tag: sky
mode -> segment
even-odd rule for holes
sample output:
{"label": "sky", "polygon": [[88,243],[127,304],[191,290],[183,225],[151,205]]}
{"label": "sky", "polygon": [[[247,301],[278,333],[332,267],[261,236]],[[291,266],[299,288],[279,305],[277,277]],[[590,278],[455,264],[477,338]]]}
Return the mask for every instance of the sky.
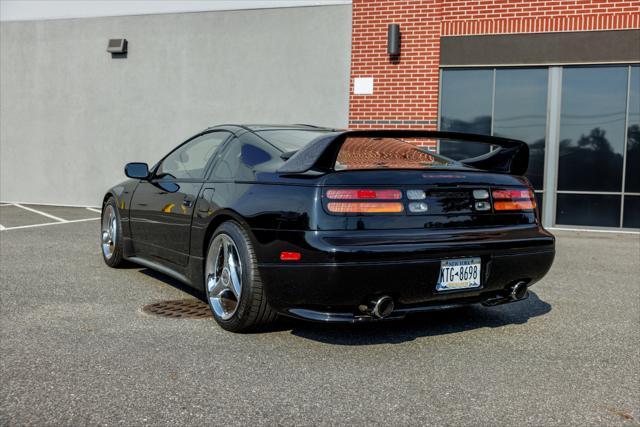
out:
{"label": "sky", "polygon": [[271,7],[312,6],[317,5],[350,4],[352,0],[181,0],[39,0],[0,0],[0,21],[34,20],[129,15],[187,12],[218,10],[249,9]]}

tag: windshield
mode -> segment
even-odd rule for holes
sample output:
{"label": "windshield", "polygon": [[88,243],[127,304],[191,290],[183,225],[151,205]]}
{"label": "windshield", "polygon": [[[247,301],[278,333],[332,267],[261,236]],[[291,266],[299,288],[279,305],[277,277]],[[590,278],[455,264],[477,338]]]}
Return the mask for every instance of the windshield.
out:
{"label": "windshield", "polygon": [[348,137],[342,145],[335,162],[334,170],[373,169],[420,169],[447,166],[456,162],[430,151],[428,147],[420,145],[435,145],[435,140],[424,138],[410,138],[406,139],[363,137]]}
{"label": "windshield", "polygon": [[318,130],[312,129],[308,130],[288,129],[282,129],[278,130],[266,130],[255,132],[261,137],[283,152],[299,151],[313,140],[330,131],[327,130]]}

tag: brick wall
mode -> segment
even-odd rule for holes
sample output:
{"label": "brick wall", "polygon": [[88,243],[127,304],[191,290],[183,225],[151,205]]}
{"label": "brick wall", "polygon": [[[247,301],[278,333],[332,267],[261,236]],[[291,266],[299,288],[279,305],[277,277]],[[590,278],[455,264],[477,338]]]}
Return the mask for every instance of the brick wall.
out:
{"label": "brick wall", "polygon": [[463,35],[519,33],[628,29],[640,27],[640,1],[590,0],[541,0],[537,1],[507,0],[444,0],[442,10],[442,36]]}
{"label": "brick wall", "polygon": [[[541,0],[535,1],[509,0],[353,0],[352,56],[349,123],[351,128],[398,128],[437,129],[439,73],[439,36],[572,31],[635,29],[640,28],[640,0]],[[386,52],[387,26],[391,23],[400,24],[402,37],[401,46],[401,57],[397,60],[390,59]],[[370,95],[354,95],[353,80],[358,77],[374,77],[374,92]]]}
{"label": "brick wall", "polygon": [[[435,129],[436,125],[438,94],[438,86],[439,40],[441,28],[441,0],[372,1],[353,0],[353,18],[350,115],[350,128],[396,128]],[[401,58],[397,62],[390,59],[386,52],[387,42],[387,27],[389,23],[400,23],[402,37],[401,46]],[[374,77],[374,93],[370,95],[353,95],[353,81],[354,77]]]}

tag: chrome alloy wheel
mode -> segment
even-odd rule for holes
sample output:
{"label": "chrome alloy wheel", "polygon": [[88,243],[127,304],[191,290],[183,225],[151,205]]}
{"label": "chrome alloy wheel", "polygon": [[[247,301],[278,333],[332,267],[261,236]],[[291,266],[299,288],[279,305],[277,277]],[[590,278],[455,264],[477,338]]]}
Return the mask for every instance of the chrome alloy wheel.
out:
{"label": "chrome alloy wheel", "polygon": [[115,248],[117,233],[117,219],[114,207],[112,205],[108,204],[105,208],[102,220],[101,234],[102,250],[105,258],[110,259],[113,255]]}
{"label": "chrome alloy wheel", "polygon": [[207,296],[213,310],[218,317],[224,320],[230,319],[236,312],[239,304],[242,288],[242,266],[240,259],[238,250],[233,240],[226,234],[219,234],[212,242],[207,256],[205,276],[206,280]]}

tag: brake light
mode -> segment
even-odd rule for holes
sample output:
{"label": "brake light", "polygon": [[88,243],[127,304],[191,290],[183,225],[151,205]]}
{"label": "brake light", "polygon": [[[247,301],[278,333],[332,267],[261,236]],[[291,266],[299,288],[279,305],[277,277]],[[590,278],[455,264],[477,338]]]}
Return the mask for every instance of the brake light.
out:
{"label": "brake light", "polygon": [[529,189],[498,189],[492,191],[494,211],[517,211],[534,210],[536,207],[536,203],[534,193]]}
{"label": "brake light", "polygon": [[399,213],[403,212],[404,208],[402,203],[394,202],[331,202],[327,204],[327,208],[330,212],[337,213]]}
{"label": "brake light", "polygon": [[326,198],[334,200],[357,199],[368,199],[391,200],[398,200],[402,198],[402,194],[400,190],[390,189],[376,189],[378,190],[370,189],[331,189],[326,191]]}
{"label": "brake light", "polygon": [[530,191],[527,189],[521,189],[511,190],[502,189],[498,190],[493,190],[493,195],[494,199],[528,199],[530,196]]}

